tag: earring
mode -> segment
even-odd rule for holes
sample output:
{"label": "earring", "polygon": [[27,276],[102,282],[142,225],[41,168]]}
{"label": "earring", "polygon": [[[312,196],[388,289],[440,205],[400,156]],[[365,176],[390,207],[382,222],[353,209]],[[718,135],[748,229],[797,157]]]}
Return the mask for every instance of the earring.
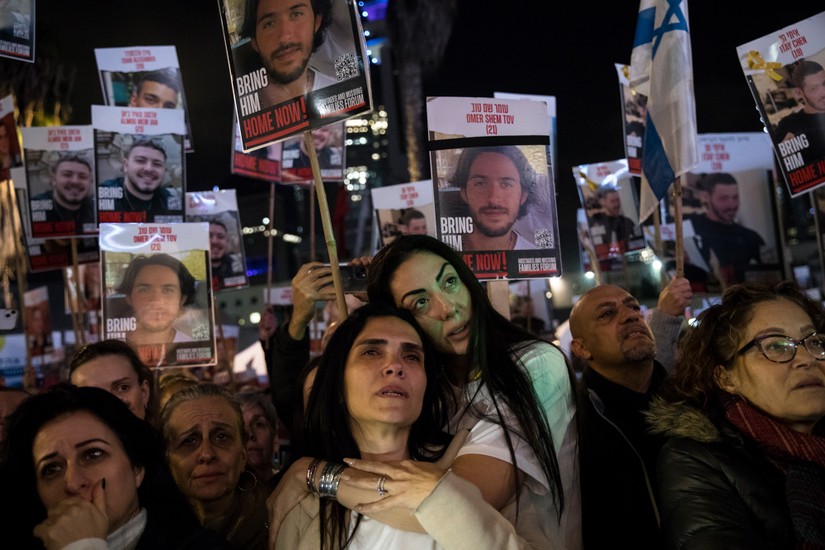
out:
{"label": "earring", "polygon": [[[257,478],[251,470],[245,469],[241,474],[238,481],[237,489],[243,492],[250,492],[254,490],[257,486],[258,482]],[[249,477],[246,478],[246,484],[243,483],[244,479],[244,473],[251,477],[251,481],[249,481]]]}

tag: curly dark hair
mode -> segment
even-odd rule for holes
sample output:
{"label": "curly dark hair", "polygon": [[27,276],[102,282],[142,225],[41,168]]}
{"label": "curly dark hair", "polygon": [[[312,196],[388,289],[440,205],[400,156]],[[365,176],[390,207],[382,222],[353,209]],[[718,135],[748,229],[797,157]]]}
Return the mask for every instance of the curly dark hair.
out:
{"label": "curly dark hair", "polygon": [[778,283],[745,283],[731,286],[724,293],[720,302],[703,311],[697,318],[695,325],[689,328],[679,342],[679,362],[675,373],[667,380],[663,389],[663,395],[673,400],[682,400],[702,408],[715,408],[719,406],[716,373],[718,365],[728,370],[733,368],[738,350],[744,344],[743,339],[744,330],[753,318],[753,310],[757,304],[768,301],[787,300],[798,305],[809,315],[817,331],[825,330],[825,311],[819,303],[812,299],[793,281],[783,281]]}
{"label": "curly dark hair", "polygon": [[[311,0],[310,3],[315,17],[321,16],[321,23],[314,36],[312,53],[316,52],[322,45],[325,41],[328,29],[333,20],[332,5],[332,0]],[[257,18],[257,13],[259,4],[259,0],[246,0],[243,22],[239,30],[239,37],[255,38],[256,34]]]}
{"label": "curly dark hair", "polygon": [[511,145],[505,146],[489,146],[466,148],[460,154],[450,181],[451,184],[461,189],[465,189],[470,175],[470,170],[475,159],[483,153],[494,153],[506,156],[513,162],[519,174],[519,181],[522,191],[528,193],[528,198],[520,207],[518,213],[519,219],[525,216],[529,210],[530,206],[538,201],[535,190],[536,184],[536,175],[528,160],[519,147]]}

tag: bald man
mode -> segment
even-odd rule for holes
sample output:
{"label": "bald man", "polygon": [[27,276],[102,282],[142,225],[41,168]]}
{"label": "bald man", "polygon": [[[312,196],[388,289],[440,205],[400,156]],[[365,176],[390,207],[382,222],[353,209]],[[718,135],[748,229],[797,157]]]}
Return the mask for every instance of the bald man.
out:
{"label": "bald man", "polygon": [[[654,487],[656,457],[663,441],[647,433],[643,413],[667,375],[665,367],[657,361],[657,343],[638,300],[621,287],[601,284],[585,293],[574,306],[570,314],[571,352],[586,365],[581,376],[582,414],[580,455],[584,549],[611,547],[614,540],[634,540],[635,548],[662,548]],[[692,298],[689,282],[683,278],[676,278],[660,293],[657,317],[661,335],[667,326],[671,332],[661,338],[664,346],[672,348],[685,317],[681,314]],[[672,352],[668,360],[676,361]],[[662,317],[671,318],[669,324]]]}

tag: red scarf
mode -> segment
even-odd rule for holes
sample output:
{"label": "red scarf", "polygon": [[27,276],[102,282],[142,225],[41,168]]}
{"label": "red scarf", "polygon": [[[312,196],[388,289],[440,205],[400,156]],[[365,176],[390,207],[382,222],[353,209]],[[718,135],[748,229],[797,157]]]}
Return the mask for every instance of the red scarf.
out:
{"label": "red scarf", "polygon": [[755,442],[765,454],[786,476],[785,492],[797,542],[797,549],[825,549],[825,438],[816,435],[797,432],[754,408],[741,397],[720,391],[726,418],[744,435]]}

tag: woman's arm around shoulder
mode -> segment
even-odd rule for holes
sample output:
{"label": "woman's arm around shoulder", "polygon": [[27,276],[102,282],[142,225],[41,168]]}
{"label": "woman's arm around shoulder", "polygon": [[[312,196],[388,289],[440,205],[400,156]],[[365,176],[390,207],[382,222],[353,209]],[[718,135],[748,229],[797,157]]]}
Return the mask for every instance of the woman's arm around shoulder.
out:
{"label": "woman's arm around shoulder", "polygon": [[[551,542],[546,537],[537,522],[549,518],[539,518],[526,510],[521,511],[520,531],[496,509],[481,497],[481,493],[477,486],[449,470],[439,481],[437,486],[415,511],[415,516],[428,533],[447,550],[490,548],[505,550],[528,549],[547,550],[552,548]],[[525,523],[530,520],[537,524],[525,530]]]}

